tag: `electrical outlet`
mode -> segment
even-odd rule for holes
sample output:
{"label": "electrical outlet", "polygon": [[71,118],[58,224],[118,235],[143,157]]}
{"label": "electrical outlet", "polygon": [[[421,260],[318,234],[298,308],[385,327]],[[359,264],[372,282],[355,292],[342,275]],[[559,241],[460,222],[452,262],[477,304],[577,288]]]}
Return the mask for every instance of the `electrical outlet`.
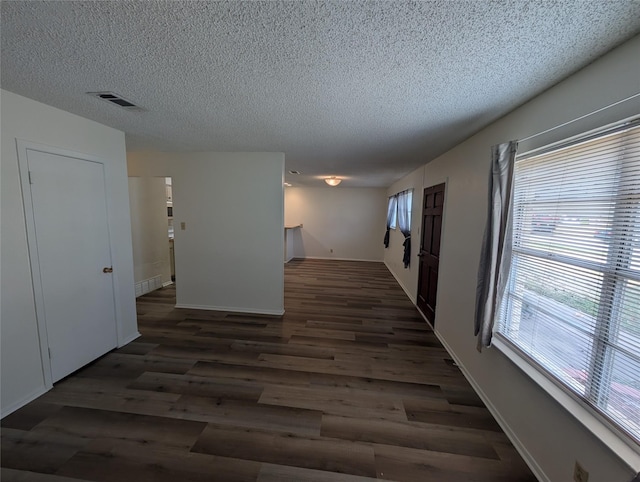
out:
{"label": "electrical outlet", "polygon": [[573,478],[575,482],[588,482],[589,474],[576,460],[574,468]]}
{"label": "electrical outlet", "polygon": [[181,230],[186,230],[186,222],[180,222],[180,226]]}

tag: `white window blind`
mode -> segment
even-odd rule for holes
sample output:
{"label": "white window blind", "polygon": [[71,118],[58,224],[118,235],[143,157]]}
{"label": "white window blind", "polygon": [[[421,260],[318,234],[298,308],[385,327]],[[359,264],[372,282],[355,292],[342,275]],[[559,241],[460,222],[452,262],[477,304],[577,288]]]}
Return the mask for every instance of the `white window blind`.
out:
{"label": "white window blind", "polygon": [[638,443],[640,437],[640,119],[556,147],[517,157],[515,165],[513,215],[513,250],[511,271],[495,331],[525,354],[534,364],[588,404]]}

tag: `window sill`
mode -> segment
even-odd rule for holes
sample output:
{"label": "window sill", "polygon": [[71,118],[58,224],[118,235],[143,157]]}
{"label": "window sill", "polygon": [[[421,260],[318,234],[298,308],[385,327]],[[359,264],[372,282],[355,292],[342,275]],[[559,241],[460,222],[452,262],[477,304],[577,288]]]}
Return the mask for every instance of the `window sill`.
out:
{"label": "window sill", "polygon": [[617,430],[594,411],[552,380],[524,358],[503,338],[498,334],[494,334],[491,345],[503,354],[530,378],[544,390],[566,410],[582,424],[596,437],[634,471],[640,472],[640,447],[631,439]]}

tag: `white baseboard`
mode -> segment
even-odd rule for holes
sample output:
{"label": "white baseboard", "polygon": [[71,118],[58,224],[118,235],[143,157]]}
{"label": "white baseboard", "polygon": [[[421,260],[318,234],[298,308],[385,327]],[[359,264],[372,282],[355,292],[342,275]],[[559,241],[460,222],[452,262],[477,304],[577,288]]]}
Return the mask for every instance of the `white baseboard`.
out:
{"label": "white baseboard", "polygon": [[141,336],[141,334],[140,333],[136,331],[136,332],[123,340],[118,344],[118,348],[120,348],[128,344]]}
{"label": "white baseboard", "polygon": [[247,308],[204,305],[176,304],[175,308],[215,311],[231,312],[238,313],[257,314],[275,316],[281,316],[285,313],[284,309],[280,310],[264,310]]}
{"label": "white baseboard", "polygon": [[[465,377],[509,439],[520,455],[536,477],[541,482],[551,482],[534,458],[529,452],[491,401],[465,367],[460,361],[451,348],[438,331],[434,330],[435,334],[446,350],[458,366]],[[423,317],[425,315],[419,310],[418,310]]]}
{"label": "white baseboard", "polygon": [[162,285],[163,288],[174,284],[174,282],[172,281],[165,281],[167,282],[163,282]]}
{"label": "white baseboard", "polygon": [[30,394],[18,401],[13,403],[8,407],[2,407],[0,418],[4,418],[34,400],[46,393],[51,388],[47,388],[43,385]]}
{"label": "white baseboard", "polygon": [[417,300],[402,282],[386,262],[387,261],[383,261],[385,265],[389,271],[394,277],[400,286],[408,297],[412,302],[415,305],[417,305]]}
{"label": "white baseboard", "polygon": [[373,262],[383,262],[383,260],[379,259],[372,260],[370,259],[342,258],[334,257],[329,257],[307,256],[299,257],[301,256],[295,256],[295,257],[291,259],[311,259],[326,260],[349,261]]}
{"label": "white baseboard", "polygon": [[[424,320],[433,331],[435,332],[435,329],[432,323],[428,320],[426,316],[417,305],[416,303],[415,306],[417,310]],[[438,336],[439,339],[438,333],[435,334]]]}

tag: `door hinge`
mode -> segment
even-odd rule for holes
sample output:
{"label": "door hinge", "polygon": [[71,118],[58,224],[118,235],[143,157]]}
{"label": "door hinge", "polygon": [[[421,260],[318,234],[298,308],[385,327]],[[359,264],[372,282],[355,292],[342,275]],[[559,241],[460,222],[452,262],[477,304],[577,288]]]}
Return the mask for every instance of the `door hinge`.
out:
{"label": "door hinge", "polygon": [[50,360],[52,356],[51,355],[51,350],[49,346],[48,348],[48,352]]}
{"label": "door hinge", "polygon": [[29,184],[33,184],[32,173],[31,171],[28,171],[28,176]]}

